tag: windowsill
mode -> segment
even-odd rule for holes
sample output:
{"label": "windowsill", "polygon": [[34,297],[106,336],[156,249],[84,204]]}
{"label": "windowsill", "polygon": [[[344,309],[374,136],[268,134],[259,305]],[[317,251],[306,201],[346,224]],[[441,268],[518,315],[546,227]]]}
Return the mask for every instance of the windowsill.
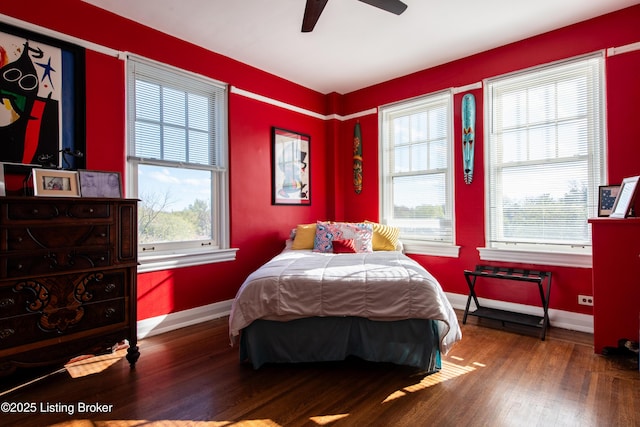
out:
{"label": "windowsill", "polygon": [[139,264],[137,272],[142,273],[207,264],[222,262],[235,261],[238,248],[230,248],[204,252],[158,253],[150,255],[146,254],[139,257]]}
{"label": "windowsill", "polygon": [[423,242],[414,240],[403,240],[402,241],[405,253],[421,255],[437,256],[457,258],[459,254],[460,247],[453,245]]}
{"label": "windowsill", "polygon": [[592,257],[591,253],[574,253],[562,252],[521,250],[488,248],[477,248],[480,254],[480,259],[484,261],[499,261],[543,265],[562,266],[567,267],[592,268]]}

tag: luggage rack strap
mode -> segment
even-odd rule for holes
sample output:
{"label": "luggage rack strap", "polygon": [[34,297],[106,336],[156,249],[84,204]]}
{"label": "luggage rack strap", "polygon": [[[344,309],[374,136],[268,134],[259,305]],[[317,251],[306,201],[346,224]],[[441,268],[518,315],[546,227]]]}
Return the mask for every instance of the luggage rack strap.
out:
{"label": "luggage rack strap", "polygon": [[489,277],[513,280],[518,280],[538,282],[550,277],[552,273],[539,270],[524,269],[498,266],[477,265],[473,271],[465,270],[465,275]]}

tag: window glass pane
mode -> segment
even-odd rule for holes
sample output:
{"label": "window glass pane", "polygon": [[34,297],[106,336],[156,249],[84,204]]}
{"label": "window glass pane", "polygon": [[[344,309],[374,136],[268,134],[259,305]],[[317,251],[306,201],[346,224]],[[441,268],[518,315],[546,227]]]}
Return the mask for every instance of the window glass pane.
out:
{"label": "window glass pane", "polygon": [[138,169],[139,226],[139,243],[143,244],[187,241],[192,240],[212,240],[212,204],[211,199],[212,173],[208,171],[139,164]]}
{"label": "window glass pane", "polygon": [[178,162],[186,162],[186,139],[185,128],[164,127],[164,148],[163,159]]}
{"label": "window glass pane", "polygon": [[497,141],[497,145],[496,149],[498,154],[498,161],[506,163],[526,160],[526,155],[527,151],[526,147],[526,131],[516,130],[518,131],[512,131],[506,132],[501,136],[501,140]]}
{"label": "window glass pane", "polygon": [[424,171],[428,170],[429,152],[429,144],[425,143],[421,144],[415,144],[412,146],[411,157],[411,171]]}
{"label": "window glass pane", "polygon": [[587,112],[587,106],[585,102],[584,94],[588,89],[585,77],[579,76],[578,77],[570,80],[559,82],[557,86],[558,96],[558,119],[574,118],[584,116]]}
{"label": "window glass pane", "polygon": [[524,124],[526,120],[526,114],[525,110],[526,102],[526,90],[522,89],[516,91],[512,91],[505,94],[498,92],[498,102],[496,114],[496,119],[500,128],[509,128]]}
{"label": "window glass pane", "polygon": [[446,106],[440,106],[430,110],[429,113],[429,139],[443,139],[447,137],[448,127],[448,114]]}
{"label": "window glass pane", "polygon": [[188,94],[188,107],[189,115],[188,119],[189,121],[188,125],[190,128],[206,132],[209,132],[209,119],[210,115],[209,108],[209,102],[207,98],[203,96],[192,94]]}
{"label": "window glass pane", "polygon": [[135,122],[135,138],[136,156],[147,158],[158,159],[162,159],[161,148],[160,126],[156,124],[152,124],[141,122]]}
{"label": "window glass pane", "polygon": [[141,120],[160,121],[160,87],[159,85],[140,80],[136,80],[136,100],[135,104],[136,108],[136,119]]}
{"label": "window glass pane", "polygon": [[405,146],[401,147],[397,147],[394,151],[394,173],[403,172],[407,172],[411,170],[410,165],[410,150],[409,146]]}
{"label": "window glass pane", "polygon": [[555,106],[554,85],[543,85],[545,86],[533,87],[528,92],[528,97],[527,110],[528,116],[526,121],[530,124],[549,122],[555,118]]}
{"label": "window glass pane", "polygon": [[394,119],[392,124],[393,134],[393,138],[395,145],[399,145],[406,144],[410,141],[410,120],[408,116],[402,116]]}
{"label": "window glass pane", "polygon": [[447,141],[445,140],[437,140],[439,141],[434,141],[429,144],[429,165],[431,169],[443,169],[447,167],[448,162]]}
{"label": "window glass pane", "polygon": [[549,164],[535,168],[509,168],[504,170],[502,175],[503,189],[502,198],[503,238],[507,241],[536,242],[543,240],[549,242],[576,241],[583,239],[588,227],[587,195],[588,183],[585,162],[574,164]]}
{"label": "window glass pane", "polygon": [[189,131],[188,135],[189,141],[189,156],[188,160],[190,163],[205,164],[210,164],[210,152],[209,147],[210,145],[209,136],[206,132],[193,131]]}
{"label": "window glass pane", "polygon": [[427,112],[420,112],[422,113],[413,114],[411,117],[411,142],[415,142],[426,141],[429,137],[428,133],[428,129]]}
{"label": "window glass pane", "polygon": [[563,123],[558,126],[558,157],[580,156],[584,156],[588,154],[589,145],[588,144],[588,139],[587,124],[586,119],[578,121],[574,121]]}
{"label": "window glass pane", "polygon": [[168,124],[182,126],[186,126],[186,118],[185,92],[179,91],[165,87],[163,90],[163,121]]}
{"label": "window glass pane", "polygon": [[551,159],[556,157],[555,142],[555,128],[549,127],[542,127],[538,128],[532,128],[529,132],[529,160],[534,160]]}
{"label": "window glass pane", "polygon": [[445,174],[434,174],[432,175],[421,175],[405,177],[395,177],[393,180],[393,197],[394,217],[399,218],[444,218],[446,206],[445,199]]}

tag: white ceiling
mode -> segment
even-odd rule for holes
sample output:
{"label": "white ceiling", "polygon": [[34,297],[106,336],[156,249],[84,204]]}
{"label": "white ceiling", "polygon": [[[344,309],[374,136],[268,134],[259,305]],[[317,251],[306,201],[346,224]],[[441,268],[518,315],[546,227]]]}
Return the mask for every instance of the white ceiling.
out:
{"label": "white ceiling", "polygon": [[397,16],[355,0],[330,0],[312,33],[300,32],[306,0],[83,0],[99,7],[323,93],[335,92],[345,93],[470,55],[636,4],[638,0],[404,0],[408,7],[402,15]]}

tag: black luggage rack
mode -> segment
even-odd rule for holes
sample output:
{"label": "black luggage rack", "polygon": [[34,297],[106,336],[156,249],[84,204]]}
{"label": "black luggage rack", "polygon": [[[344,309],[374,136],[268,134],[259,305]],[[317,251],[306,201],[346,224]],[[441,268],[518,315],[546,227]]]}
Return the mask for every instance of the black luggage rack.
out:
{"label": "black luggage rack", "polygon": [[[551,272],[544,271],[495,266],[477,265],[473,271],[469,270],[464,271],[465,278],[469,288],[469,293],[463,318],[463,324],[466,324],[467,316],[471,315],[482,318],[486,318],[501,321],[503,325],[509,323],[541,328],[540,339],[544,340],[549,325],[548,309],[551,284]],[[491,308],[480,306],[476,293],[476,281],[479,277],[499,279],[533,283],[537,283],[539,290],[543,312],[543,316],[538,316]],[[469,311],[472,299],[476,306],[476,310],[472,312]]]}

